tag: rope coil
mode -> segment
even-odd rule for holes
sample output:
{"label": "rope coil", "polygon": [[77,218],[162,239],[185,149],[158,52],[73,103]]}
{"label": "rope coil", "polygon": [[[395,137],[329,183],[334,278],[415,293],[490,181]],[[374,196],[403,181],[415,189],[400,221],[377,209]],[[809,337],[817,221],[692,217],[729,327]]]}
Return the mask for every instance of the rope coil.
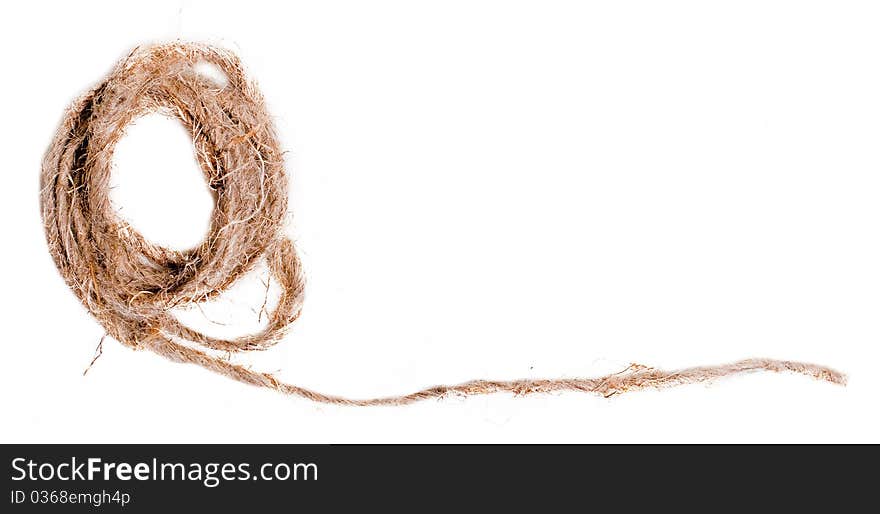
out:
{"label": "rope coil", "polygon": [[[500,381],[479,380],[458,385],[433,387],[407,395],[360,400],[327,395],[278,381],[273,375],[250,370],[210,354],[209,350],[236,352],[266,349],[280,341],[301,312],[305,277],[292,242],[282,234],[288,194],[282,152],[259,90],[246,77],[238,57],[226,50],[200,44],[170,43],[136,48],[116,65],[103,81],[74,103],[65,116],[43,160],[41,178],[41,211],[50,252],[65,282],[111,337],[132,348],[145,348],[174,361],[195,364],[236,380],[325,403],[352,405],[398,405],[454,394],[470,395],[503,392],[522,394],[558,391],[586,391],[608,396],[631,390],[699,382],[752,370],[791,371],[842,385],[845,376],[826,367],[787,361],[752,359],[728,365],[667,372],[635,365],[620,373],[598,378]],[[157,111],[178,118],[191,135],[200,168],[216,200],[207,237],[194,249],[179,251],[153,245],[117,215],[110,202],[109,189],[113,150],[128,125],[140,116]],[[265,328],[254,334],[232,339],[215,338],[181,324],[169,310],[215,298],[253,268],[260,258],[265,258],[273,278],[281,285],[281,294]],[[202,62],[217,66],[228,78],[224,86],[195,71]]]}

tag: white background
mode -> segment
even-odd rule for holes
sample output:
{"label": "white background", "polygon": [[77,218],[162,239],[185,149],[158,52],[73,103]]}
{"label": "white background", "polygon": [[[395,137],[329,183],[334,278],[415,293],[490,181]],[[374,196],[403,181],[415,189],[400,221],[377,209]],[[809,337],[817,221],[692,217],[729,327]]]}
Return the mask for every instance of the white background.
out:
{"label": "white background", "polygon": [[[874,2],[825,1],[647,2],[325,1],[306,2],[11,3],[0,20],[2,116],[3,314],[0,442],[335,442],[874,441],[878,439],[880,271],[880,7]],[[290,232],[304,258],[309,279],[306,309],[290,335],[276,350],[242,360],[302,386],[349,396],[400,394],[434,384],[484,378],[593,376],[637,362],[665,368],[721,363],[757,356],[818,362],[842,370],[851,378],[845,389],[793,375],[755,374],[705,385],[605,399],[576,394],[514,398],[504,395],[427,402],[404,408],[357,409],[322,406],[247,386],[107,340],[103,357],[82,377],[103,331],[66,288],[47,253],[38,208],[39,163],[66,106],[135,44],[177,38],[215,42],[237,51],[264,92],[286,149],[292,182]],[[155,115],[135,124],[118,148],[115,198],[121,214],[152,239],[180,247],[199,242],[212,206],[182,127]],[[255,327],[262,291],[258,275],[206,310],[216,330],[242,333]],[[198,310],[181,314],[190,323],[205,322]]]}

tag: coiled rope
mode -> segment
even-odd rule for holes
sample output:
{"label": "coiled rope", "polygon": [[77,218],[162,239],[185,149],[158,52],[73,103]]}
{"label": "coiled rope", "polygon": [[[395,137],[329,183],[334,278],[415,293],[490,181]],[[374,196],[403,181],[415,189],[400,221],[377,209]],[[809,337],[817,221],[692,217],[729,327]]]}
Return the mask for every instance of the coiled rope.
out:
{"label": "coiled rope", "polygon": [[[242,382],[325,403],[349,405],[400,405],[453,394],[472,395],[502,392],[521,394],[572,391],[592,392],[606,396],[644,388],[657,388],[705,381],[724,376],[758,370],[795,372],[842,385],[845,376],[828,368],[798,362],[752,359],[721,366],[700,367],[668,372],[634,364],[619,374],[596,378],[499,381],[479,380],[456,385],[436,386],[406,395],[367,399],[354,399],[324,394],[276,380],[272,374],[255,371],[209,353],[213,350],[236,352],[265,349],[279,342],[303,306],[304,274],[292,242],[283,235],[283,221],[287,207],[287,181],[281,150],[261,95],[245,75],[237,57],[229,51],[201,44],[173,43],[135,48],[105,79],[71,106],[43,160],[41,179],[41,208],[49,249],[64,280],[111,337],[134,349],[144,348],[177,362],[190,363]],[[128,125],[141,115],[158,111],[179,118],[191,135],[199,164],[216,201],[207,237],[195,248],[181,252],[153,245],[117,215],[110,203],[109,186],[114,148]],[[181,324],[169,310],[216,297],[252,268],[263,257],[282,292],[265,328],[257,333],[233,339],[214,338]],[[228,82],[224,86],[196,71],[197,64],[212,63],[225,73]]]}

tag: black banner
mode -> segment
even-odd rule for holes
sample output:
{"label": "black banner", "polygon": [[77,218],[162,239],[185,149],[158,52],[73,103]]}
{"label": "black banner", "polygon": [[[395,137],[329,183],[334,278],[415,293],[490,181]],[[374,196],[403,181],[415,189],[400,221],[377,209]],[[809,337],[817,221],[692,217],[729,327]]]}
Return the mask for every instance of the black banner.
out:
{"label": "black banner", "polygon": [[454,511],[509,508],[545,512],[574,509],[587,512],[615,504],[626,513],[641,503],[653,507],[679,507],[709,498],[726,507],[791,506],[804,501],[814,508],[825,505],[837,509],[864,494],[876,483],[876,447],[834,446],[447,446],[154,445],[8,445],[2,447],[5,487],[2,512],[149,512],[215,509],[223,511],[260,508],[287,512],[363,508],[415,512],[440,509]]}

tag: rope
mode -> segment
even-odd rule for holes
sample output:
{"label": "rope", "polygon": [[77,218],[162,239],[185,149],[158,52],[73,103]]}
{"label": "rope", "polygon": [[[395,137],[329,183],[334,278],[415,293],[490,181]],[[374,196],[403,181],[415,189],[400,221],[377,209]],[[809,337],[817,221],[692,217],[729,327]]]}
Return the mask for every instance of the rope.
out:
{"label": "rope", "polygon": [[[266,349],[279,342],[302,309],[304,285],[303,271],[292,242],[282,234],[288,193],[282,153],[261,95],[247,78],[237,57],[229,51],[199,44],[172,43],[137,48],[119,62],[103,81],[74,103],[67,113],[43,161],[41,177],[41,210],[50,252],[63,279],[111,337],[130,348],[150,350],[173,361],[194,364],[235,380],[324,403],[347,405],[401,405],[449,395],[473,395],[503,392],[521,394],[578,391],[610,396],[628,391],[693,383],[758,370],[795,372],[842,385],[845,376],[829,368],[797,362],[753,359],[722,366],[700,367],[668,372],[634,364],[619,374],[594,378],[498,381],[478,380],[456,385],[436,386],[406,395],[369,399],[353,399],[323,394],[277,380],[272,374],[254,371],[211,354],[212,349],[231,353]],[[159,112],[178,118],[191,135],[199,165],[216,200],[207,237],[194,249],[178,251],[153,245],[116,214],[108,197],[114,147],[130,123],[141,115]],[[219,295],[264,257],[273,277],[281,286],[280,298],[265,327],[257,333],[233,339],[216,338],[182,325],[170,312],[172,308],[201,303]],[[224,85],[194,71],[200,63],[211,63],[224,72],[228,80]]]}

